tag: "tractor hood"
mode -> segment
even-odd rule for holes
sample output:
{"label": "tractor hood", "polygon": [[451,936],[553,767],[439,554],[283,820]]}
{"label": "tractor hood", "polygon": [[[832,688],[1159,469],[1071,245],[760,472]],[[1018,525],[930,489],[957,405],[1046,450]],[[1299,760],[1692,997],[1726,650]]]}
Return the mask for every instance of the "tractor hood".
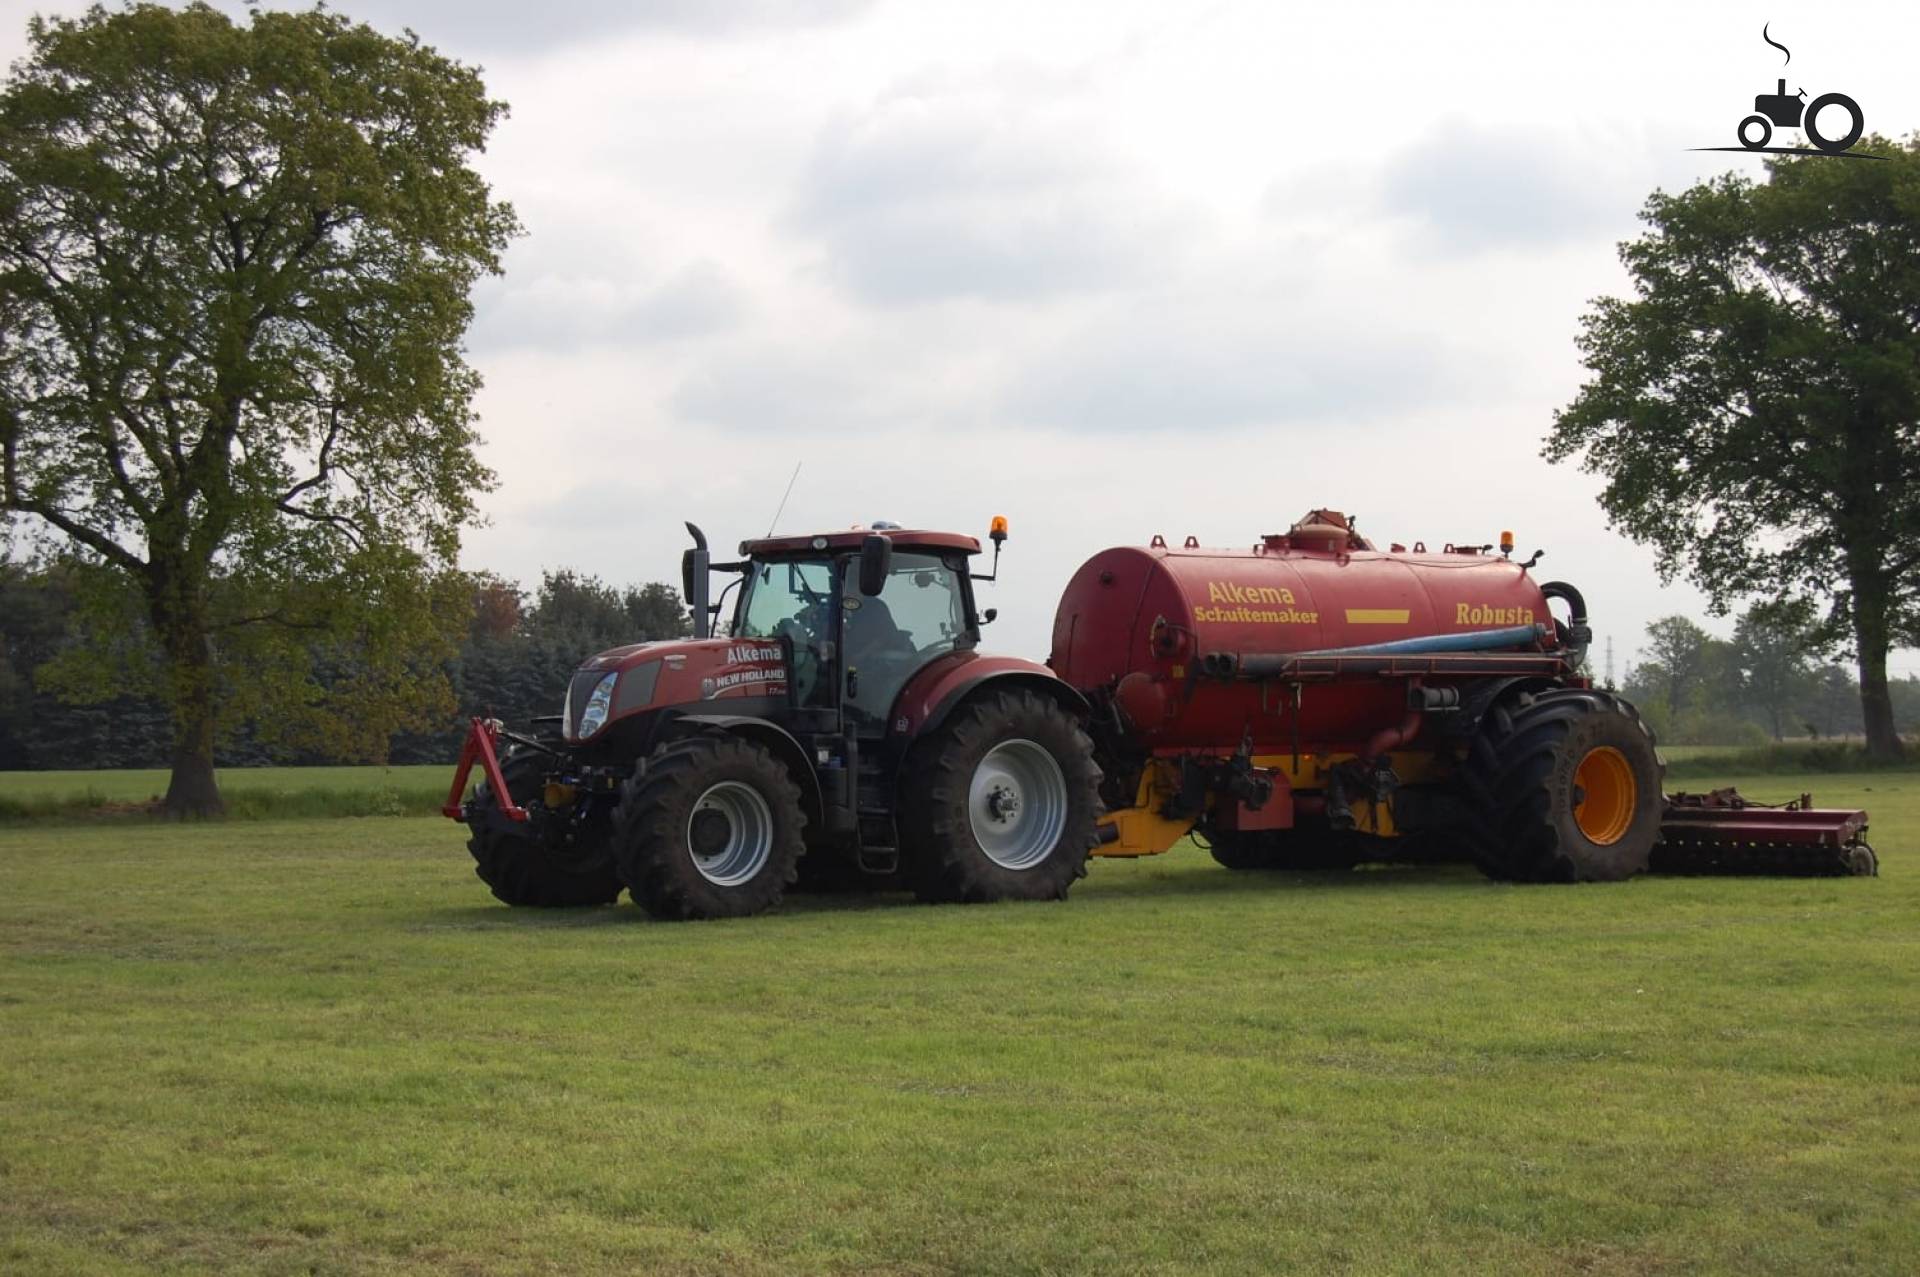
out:
{"label": "tractor hood", "polygon": [[705,702],[787,695],[787,664],[785,646],[777,639],[668,639],[605,650],[586,661],[571,678],[563,714],[563,729],[568,741],[583,742],[598,738],[613,722],[648,709]]}

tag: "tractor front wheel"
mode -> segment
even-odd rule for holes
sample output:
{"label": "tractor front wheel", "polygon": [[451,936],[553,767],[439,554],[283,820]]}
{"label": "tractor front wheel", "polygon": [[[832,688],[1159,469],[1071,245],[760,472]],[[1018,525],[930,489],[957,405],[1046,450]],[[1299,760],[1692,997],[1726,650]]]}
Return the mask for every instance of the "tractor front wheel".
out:
{"label": "tractor front wheel", "polygon": [[1629,701],[1597,690],[1564,688],[1526,695],[1491,709],[1474,744],[1465,773],[1476,815],[1476,859],[1492,878],[1524,882],[1620,881],[1645,871],[1659,834],[1663,802],[1663,769],[1652,734]]}
{"label": "tractor front wheel", "polygon": [[1101,772],[1093,760],[1091,742],[1071,715],[1050,699],[1029,690],[985,694],[959,708],[950,719],[917,744],[907,764],[900,819],[911,886],[922,901],[978,903],[1010,899],[1061,899],[1085,872],[1101,808],[1098,794]]}
{"label": "tractor front wheel", "polygon": [[625,785],[613,818],[615,862],[636,903],[657,918],[678,920],[749,916],[778,906],[803,854],[801,794],[781,762],[758,744],[726,735],[702,735],[668,742],[642,761]]}
{"label": "tractor front wheel", "polygon": [[467,844],[476,864],[476,873],[500,901],[513,906],[575,907],[610,904],[616,900],[622,887],[603,834],[565,832],[542,804],[542,793],[549,766],[543,755],[531,750],[509,756],[502,763],[502,775],[513,803],[529,812],[527,822],[509,820],[487,782],[480,783],[466,812],[472,836]]}

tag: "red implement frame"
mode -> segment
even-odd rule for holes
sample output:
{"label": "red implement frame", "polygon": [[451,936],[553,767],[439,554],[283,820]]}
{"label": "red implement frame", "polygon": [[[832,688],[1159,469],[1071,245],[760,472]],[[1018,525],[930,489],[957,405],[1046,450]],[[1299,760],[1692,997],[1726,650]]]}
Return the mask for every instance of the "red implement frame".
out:
{"label": "red implement frame", "polygon": [[1862,809],[1814,809],[1809,795],[1779,806],[1754,803],[1729,788],[1702,794],[1669,794],[1661,821],[1661,839],[1652,852],[1650,868],[1656,873],[1800,876],[1872,876],[1878,873],[1878,858],[1864,839],[1869,815]]}
{"label": "red implement frame", "polygon": [[464,741],[455,776],[442,812],[449,818],[459,820],[464,818],[462,799],[472,769],[477,760],[501,810],[510,820],[524,822],[529,818],[525,808],[514,805],[502,774],[494,743],[503,724],[498,720],[474,717]]}
{"label": "red implement frame", "polygon": [[1719,842],[1756,842],[1840,847],[1854,840],[1867,824],[1867,812],[1860,810],[1812,808],[1810,795],[1802,794],[1798,800],[1777,807],[1753,803],[1729,788],[1705,794],[1670,794],[1661,825],[1666,837]]}

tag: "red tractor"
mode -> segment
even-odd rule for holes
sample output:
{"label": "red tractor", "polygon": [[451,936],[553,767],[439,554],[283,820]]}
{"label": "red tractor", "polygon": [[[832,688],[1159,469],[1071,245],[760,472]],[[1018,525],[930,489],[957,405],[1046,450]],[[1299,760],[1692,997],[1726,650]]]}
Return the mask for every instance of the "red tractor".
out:
{"label": "red tractor", "polygon": [[[476,722],[446,812],[468,822],[478,875],[509,905],[586,905],[612,902],[624,886],[650,914],[677,919],[751,915],[775,906],[796,879],[822,886],[905,884],[928,902],[1060,898],[1084,871],[1099,812],[1100,775],[1083,728],[1088,704],[1042,664],[980,652],[981,629],[996,613],[977,609],[973,582],[994,579],[1006,524],[993,520],[994,574],[975,573],[976,537],[878,524],[869,529],[742,542],[738,562],[713,563],[699,528],[683,561],[683,584],[695,621],[695,638],[622,647],[594,656],[572,677],[562,714],[535,737]],[[475,763],[486,772],[470,801],[458,801]],[[716,605],[708,605],[710,573],[731,576]],[[728,636],[711,635],[731,593]]]}

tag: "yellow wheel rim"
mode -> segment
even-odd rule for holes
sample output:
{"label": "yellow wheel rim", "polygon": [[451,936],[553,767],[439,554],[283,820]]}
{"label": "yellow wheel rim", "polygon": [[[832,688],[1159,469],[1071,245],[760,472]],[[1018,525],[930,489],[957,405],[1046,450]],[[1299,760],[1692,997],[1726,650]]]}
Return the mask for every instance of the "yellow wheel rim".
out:
{"label": "yellow wheel rim", "polygon": [[1582,833],[1596,845],[1610,845],[1623,837],[1632,823],[1637,805],[1637,783],[1627,758],[1617,748],[1602,746],[1589,751],[1578,765],[1573,781],[1583,795],[1573,809],[1574,818]]}

